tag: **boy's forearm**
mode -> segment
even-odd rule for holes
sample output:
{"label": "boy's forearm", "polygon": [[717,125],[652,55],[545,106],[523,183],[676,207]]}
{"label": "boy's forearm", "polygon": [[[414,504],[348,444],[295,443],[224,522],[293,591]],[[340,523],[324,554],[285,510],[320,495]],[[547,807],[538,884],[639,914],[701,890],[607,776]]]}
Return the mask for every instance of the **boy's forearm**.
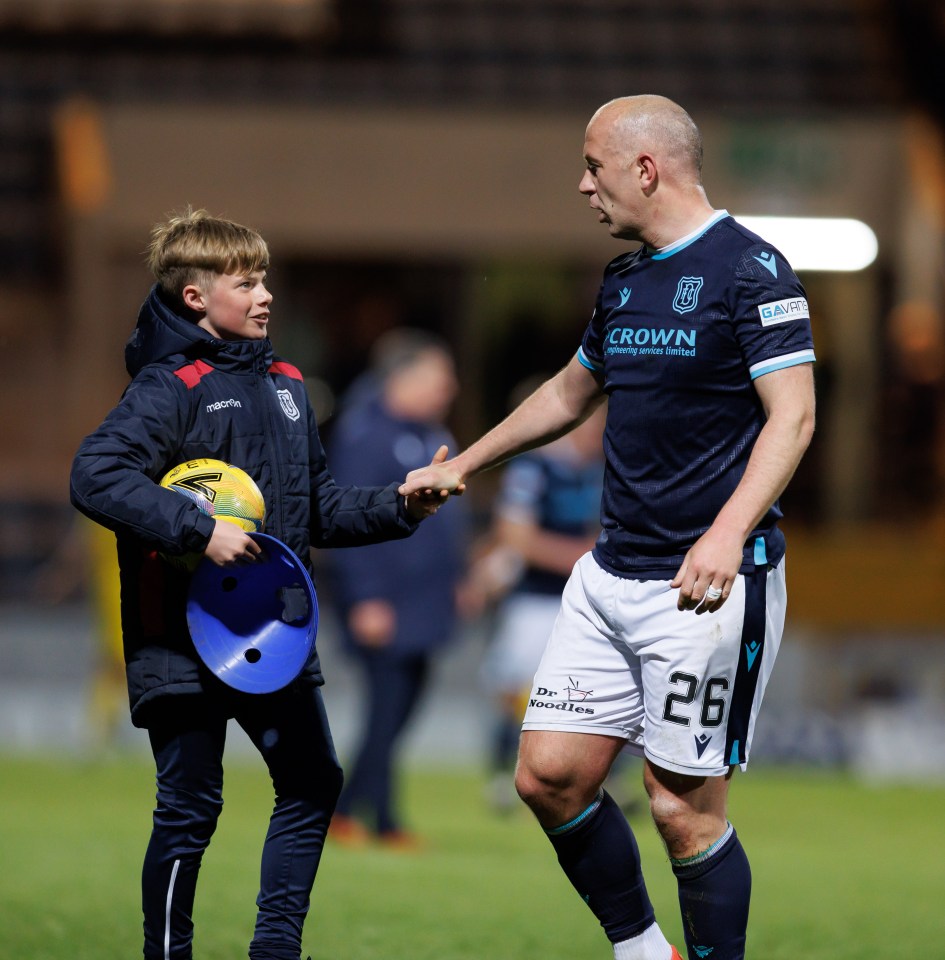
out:
{"label": "boy's forearm", "polygon": [[395,483],[382,487],[339,486],[331,481],[316,488],[318,496],[313,508],[311,531],[312,545],[318,547],[346,547],[366,545],[409,536],[417,528],[417,522],[407,514]]}

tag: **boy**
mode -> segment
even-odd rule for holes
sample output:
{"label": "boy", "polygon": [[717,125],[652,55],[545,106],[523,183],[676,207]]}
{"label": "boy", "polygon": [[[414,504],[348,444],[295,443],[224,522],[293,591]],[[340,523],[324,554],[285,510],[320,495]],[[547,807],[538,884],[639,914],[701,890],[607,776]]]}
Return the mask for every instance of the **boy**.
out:
{"label": "boy", "polygon": [[303,924],[326,832],[342,781],[319,688],[323,681],[316,653],[289,687],[268,695],[241,694],[224,686],[199,662],[186,625],[185,606],[189,575],[171,566],[160,556],[201,552],[217,565],[251,562],[261,548],[237,526],[205,516],[188,499],[160,487],[156,481],[175,464],[198,457],[226,460],[252,474],[267,503],[267,532],[287,544],[310,569],[309,546],[348,546],[407,536],[439,505],[435,497],[399,497],[396,482],[382,488],[339,487],[330,475],[300,371],[273,355],[267,333],[272,298],[264,284],[269,258],[266,243],[253,229],[190,209],[153,229],[148,262],[157,282],[140,310],[136,328],[126,347],[126,366],[133,379],[116,407],[80,447],[72,468],[71,495],[75,507],[116,533],[122,591],[122,623],[132,722],[148,731],[157,770],[157,802],[142,874],[145,960],[183,960],[192,956],[192,910],[199,866],[222,809],[222,760],[228,718],[235,718],[264,757],[275,788],[275,804],[263,849],[257,920],[248,955],[255,960],[299,960]]}

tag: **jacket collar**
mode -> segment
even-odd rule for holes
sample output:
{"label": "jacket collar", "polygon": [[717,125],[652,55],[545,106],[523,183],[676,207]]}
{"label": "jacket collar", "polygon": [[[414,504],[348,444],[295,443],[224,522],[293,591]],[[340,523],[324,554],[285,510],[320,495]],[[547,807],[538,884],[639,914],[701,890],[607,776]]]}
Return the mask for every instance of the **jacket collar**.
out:
{"label": "jacket collar", "polygon": [[133,378],[145,366],[173,356],[183,355],[190,360],[203,359],[220,369],[243,370],[262,363],[267,369],[272,361],[272,348],[270,340],[239,340],[229,341],[216,338],[192,321],[180,315],[171,305],[155,283],[139,311],[136,327],[126,345],[125,352],[126,369]]}

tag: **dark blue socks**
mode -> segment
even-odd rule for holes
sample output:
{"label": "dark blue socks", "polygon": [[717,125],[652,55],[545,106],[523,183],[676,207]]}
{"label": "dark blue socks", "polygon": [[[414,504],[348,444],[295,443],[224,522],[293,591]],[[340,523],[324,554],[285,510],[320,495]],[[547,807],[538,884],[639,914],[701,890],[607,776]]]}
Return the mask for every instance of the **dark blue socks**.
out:
{"label": "dark blue socks", "polygon": [[611,942],[616,943],[640,934],[655,921],[654,912],[648,896],[642,874],[638,847],[631,829],[620,809],[606,792],[602,791],[585,811],[568,823],[546,832],[557,854],[558,860],[567,877],[598,919]]}
{"label": "dark blue socks", "polygon": [[685,860],[672,860],[672,868],[678,882],[678,892],[685,938],[690,957],[702,960],[740,960],[744,958],[751,889],[751,873],[748,859],[733,828],[729,825],[727,832],[719,841],[703,853]]}

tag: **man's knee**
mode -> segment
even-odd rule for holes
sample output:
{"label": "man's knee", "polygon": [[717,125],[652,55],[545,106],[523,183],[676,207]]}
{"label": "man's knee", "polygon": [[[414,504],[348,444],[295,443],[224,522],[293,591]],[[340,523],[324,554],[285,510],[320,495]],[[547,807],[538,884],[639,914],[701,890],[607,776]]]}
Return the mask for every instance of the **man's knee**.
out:
{"label": "man's knee", "polygon": [[597,794],[613,759],[603,738],[573,734],[552,734],[542,731],[526,731],[522,737],[515,781],[517,793],[545,826],[554,826],[580,812]]}
{"label": "man's knee", "polygon": [[656,828],[666,844],[671,849],[686,838],[691,831],[693,815],[692,808],[677,795],[667,789],[649,793],[650,813]]}
{"label": "man's knee", "polygon": [[671,857],[680,858],[693,855],[706,849],[719,838],[726,828],[727,820],[726,806],[728,785],[727,778],[686,776],[655,767],[647,762],[644,781],[649,799],[651,815]]}
{"label": "man's knee", "polygon": [[549,798],[562,795],[573,789],[576,781],[576,774],[574,770],[559,762],[534,763],[526,754],[520,754],[515,773],[515,787],[521,799],[529,806],[542,803]]}

